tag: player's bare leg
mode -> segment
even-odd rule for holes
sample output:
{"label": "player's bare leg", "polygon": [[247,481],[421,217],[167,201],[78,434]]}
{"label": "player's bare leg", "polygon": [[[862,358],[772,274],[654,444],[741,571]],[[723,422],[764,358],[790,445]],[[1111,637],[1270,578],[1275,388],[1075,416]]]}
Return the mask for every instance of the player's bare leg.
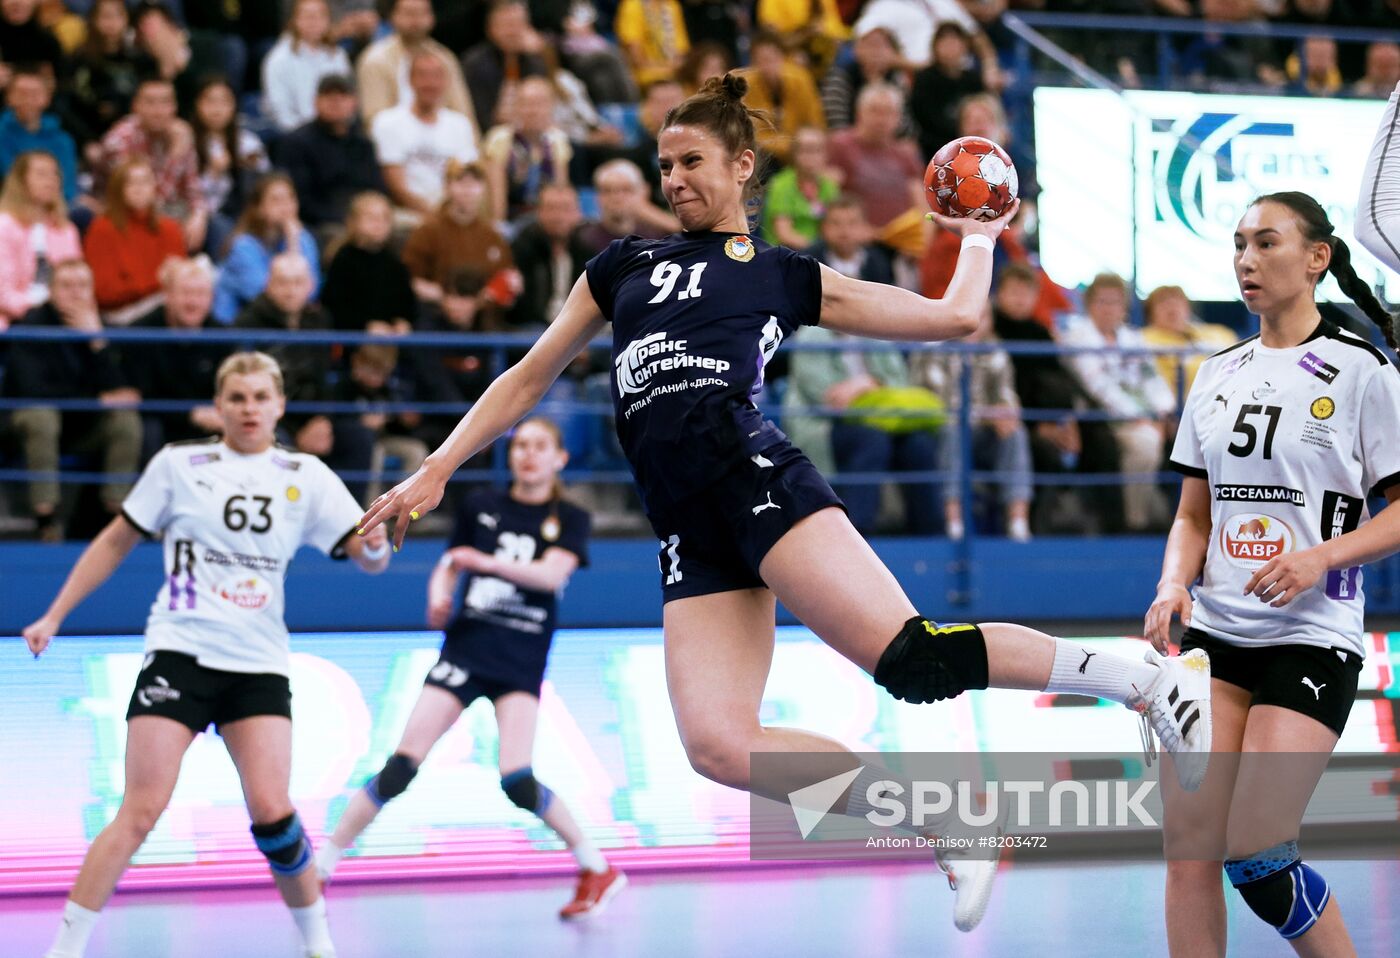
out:
{"label": "player's bare leg", "polygon": [[261,715],[235,721],[221,727],[220,732],[238,771],[256,842],[268,859],[278,889],[304,938],[307,956],[329,958],[335,954],[328,927],[321,885],[313,865],[309,842],[303,833],[289,795],[292,741],[291,720],[283,716]]}
{"label": "player's bare leg", "polygon": [[[1242,747],[1247,756],[1253,753],[1273,753],[1278,760],[1242,761],[1232,800],[1226,852],[1233,861],[1298,838],[1301,819],[1339,738],[1336,732],[1314,718],[1289,709],[1260,704],[1249,710]],[[1272,923],[1288,912],[1286,922],[1296,928],[1312,924],[1289,941],[1296,953],[1307,958],[1348,958],[1356,954],[1337,901],[1321,874],[1307,865],[1299,865],[1300,874],[1306,868],[1308,876],[1283,885],[1294,894],[1292,911],[1284,904],[1275,904],[1271,916],[1259,916]],[[1315,921],[1310,913],[1324,894],[1326,901]],[[1303,884],[1302,894],[1292,890]]]}
{"label": "player's bare leg", "polygon": [[176,785],[183,757],[196,734],[183,724],[168,718],[147,715],[133,717],[128,723],[124,796],[116,815],[91,844],[70,893],[63,924],[52,949],[48,953],[49,958],[75,958],[82,955],[98,914],[109,900],[126,868],[168,805]]}
{"label": "player's bare leg", "polygon": [[[420,766],[436,743],[451,729],[463,710],[461,702],[455,695],[437,686],[424,685],[394,753],[406,757],[415,767]],[[365,789],[357,789],[351,798],[332,835],[317,852],[316,861],[318,875],[324,881],[329,880],[341,856],[376,818],[383,807],[370,798]]]}
{"label": "player's bare leg", "polygon": [[583,830],[562,798],[533,777],[532,758],[539,708],[539,698],[522,691],[504,694],[494,702],[499,732],[499,763],[502,784],[511,800],[532,811],[559,835],[579,863],[580,872],[573,897],[560,912],[562,919],[575,920],[591,917],[601,913],[614,896],[626,886],[626,878],[620,870],[610,867],[601,852]]}

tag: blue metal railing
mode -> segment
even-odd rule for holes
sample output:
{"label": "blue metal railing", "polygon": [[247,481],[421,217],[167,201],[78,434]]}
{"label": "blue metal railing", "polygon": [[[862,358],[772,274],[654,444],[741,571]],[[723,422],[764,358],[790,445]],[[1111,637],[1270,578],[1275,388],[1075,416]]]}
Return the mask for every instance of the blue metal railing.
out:
{"label": "blue metal railing", "polygon": [[[1159,89],[1180,88],[1183,78],[1177,74],[1179,59],[1173,40],[1184,37],[1226,37],[1300,41],[1297,53],[1302,67],[1307,68],[1301,41],[1311,36],[1326,36],[1341,44],[1367,44],[1375,42],[1400,42],[1400,31],[1353,27],[1314,26],[1255,21],[1243,23],[1228,23],[1168,17],[1054,13],[1023,11],[1004,15],[1001,22],[1015,38],[1012,54],[1013,71],[1022,84],[1030,83],[1036,75],[1032,65],[1032,49],[1046,56],[1064,71],[1089,86],[1119,90],[1117,85],[1069,55],[1067,60],[1046,49],[1047,44],[1062,53],[1066,52],[1044,37],[1040,31],[1052,30],[1092,37],[1096,34],[1148,36],[1155,41],[1156,62],[1155,83]],[[1230,82],[1232,90],[1253,86],[1265,89],[1263,85]],[[1267,92],[1277,95],[1294,91],[1267,88]]]}
{"label": "blue metal railing", "polygon": [[[808,343],[799,336],[784,346],[789,353],[870,351],[937,352],[958,355],[960,394],[944,428],[961,449],[958,471],[876,472],[841,472],[832,478],[842,485],[897,484],[956,482],[970,539],[975,530],[971,521],[977,485],[1005,483],[1012,475],[974,467],[974,409],[969,364],[973,357],[994,352],[1033,356],[1108,353],[1175,357],[1178,361],[1204,353],[1194,347],[1158,348],[1067,347],[1052,343],[979,343],[897,344],[865,340]],[[114,329],[90,332],[62,328],[17,326],[0,336],[0,342],[106,341],[130,347],[158,348],[165,343],[223,343],[231,346],[268,345],[323,346],[389,343],[403,348],[444,348],[488,354],[495,369],[504,369],[509,354],[526,350],[536,339],[535,335],[450,333],[418,334],[396,337],[337,331],[294,331]],[[1031,473],[1036,486],[1092,487],[1119,486],[1126,482],[1166,483],[1176,479],[1172,473],[1157,473],[1127,476],[1119,473]],[[0,468],[0,482],[13,483],[52,478],[72,485],[135,479],[89,471],[69,471],[44,475],[17,468]],[[35,406],[81,411],[113,408],[97,399],[40,399],[0,397],[0,411]],[[1028,422],[1053,421],[1071,417],[1079,421],[1110,421],[1123,418],[1097,409],[1022,409],[1022,419]],[[557,414],[610,418],[614,408],[607,402],[548,398],[540,405]],[[464,414],[471,404],[412,402],[396,402],[374,406],[376,412],[411,412],[454,416]],[[456,481],[503,481],[509,477],[503,443],[495,445],[491,468],[461,469]],[[622,468],[591,468],[585,465],[569,469],[571,482],[630,483],[632,475]],[[351,402],[288,402],[289,413],[361,414],[367,406]],[[123,406],[151,413],[187,412],[209,400],[144,400]],[[843,411],[824,406],[787,404],[780,414],[833,417],[869,415],[868,411]],[[363,472],[345,472],[341,475],[350,482],[397,478],[393,475],[376,476]],[[1185,362],[1177,362],[1176,396],[1184,395]],[[590,352],[607,352],[612,344],[604,338],[589,344]],[[900,410],[880,410],[880,416],[899,416]],[[928,411],[908,412],[910,416],[926,416]]]}

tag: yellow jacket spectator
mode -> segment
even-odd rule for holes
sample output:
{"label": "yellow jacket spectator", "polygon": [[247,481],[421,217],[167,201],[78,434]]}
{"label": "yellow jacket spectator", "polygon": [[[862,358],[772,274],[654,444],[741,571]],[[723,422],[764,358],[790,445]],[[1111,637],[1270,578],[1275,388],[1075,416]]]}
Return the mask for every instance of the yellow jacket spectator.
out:
{"label": "yellow jacket spectator", "polygon": [[803,52],[814,75],[819,76],[825,73],[835,59],[840,44],[850,38],[850,30],[842,20],[835,0],[759,0],[756,11],[757,27],[779,34],[789,50]]}
{"label": "yellow jacket spectator", "polygon": [[1202,322],[1194,318],[1190,301],[1180,286],[1162,286],[1153,290],[1144,301],[1145,326],[1142,339],[1149,345],[1171,347],[1193,346],[1203,351],[1198,355],[1185,358],[1185,375],[1178,392],[1178,369],[1182,358],[1175,356],[1157,356],[1158,369],[1179,402],[1183,400],[1204,360],[1214,353],[1236,342],[1239,338],[1234,331],[1223,325]]}
{"label": "yellow jacket spectator", "polygon": [[615,22],[615,33],[626,54],[638,87],[644,89],[656,81],[672,79],[690,46],[680,0],[622,0],[618,7]]}
{"label": "yellow jacket spectator", "polygon": [[825,120],[819,94],[809,72],[789,62],[778,35],[760,30],[751,41],[751,67],[745,74],[749,82],[749,91],[745,101],[747,105],[768,114],[773,127],[759,130],[758,142],[784,167],[791,162],[794,136],[799,129],[806,127],[825,129]]}

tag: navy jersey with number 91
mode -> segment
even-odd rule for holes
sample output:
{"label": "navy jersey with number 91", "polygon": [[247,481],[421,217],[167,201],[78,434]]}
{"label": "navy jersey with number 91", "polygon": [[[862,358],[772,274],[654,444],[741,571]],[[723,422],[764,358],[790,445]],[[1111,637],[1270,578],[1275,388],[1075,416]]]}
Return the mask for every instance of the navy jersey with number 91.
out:
{"label": "navy jersey with number 91", "polygon": [[818,323],[821,300],[820,266],[814,259],[783,247],[774,247],[740,234],[695,231],[652,241],[633,236],[613,242],[586,265],[590,291],[605,317],[613,323],[612,392],[618,434],[648,513],[702,490],[734,464],[786,440],[785,436],[757,410],[752,398],[762,385],[764,368],[784,338],[800,326]]}

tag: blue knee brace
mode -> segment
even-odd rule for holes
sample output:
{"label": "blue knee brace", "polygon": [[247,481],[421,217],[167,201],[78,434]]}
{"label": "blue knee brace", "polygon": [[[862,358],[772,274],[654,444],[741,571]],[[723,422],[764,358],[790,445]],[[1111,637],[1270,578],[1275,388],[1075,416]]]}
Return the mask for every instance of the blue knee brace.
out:
{"label": "blue knee brace", "polygon": [[1289,841],[1265,850],[1247,858],[1225,861],[1225,869],[1232,883],[1251,910],[1262,919],[1275,927],[1285,939],[1294,939],[1306,933],[1318,920],[1330,899],[1330,888],[1324,877],[1298,858],[1297,841]]}
{"label": "blue knee brace", "polygon": [[312,863],[312,852],[297,814],[293,813],[285,818],[270,824],[252,824],[251,829],[256,846],[267,857],[271,870],[276,874],[290,877],[300,874]]}
{"label": "blue knee brace", "polygon": [[552,800],[552,792],[535,778],[531,767],[526,766],[501,777],[501,787],[509,799],[520,808],[530,811],[537,815],[543,815]]}

